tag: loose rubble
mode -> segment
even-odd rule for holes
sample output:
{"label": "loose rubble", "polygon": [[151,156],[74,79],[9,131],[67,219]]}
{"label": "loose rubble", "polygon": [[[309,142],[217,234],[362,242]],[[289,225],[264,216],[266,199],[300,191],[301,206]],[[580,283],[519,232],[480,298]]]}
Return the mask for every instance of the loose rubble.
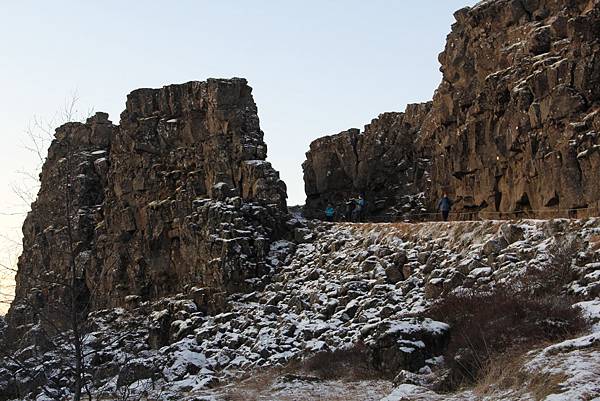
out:
{"label": "loose rubble", "polygon": [[[395,381],[399,387],[387,398],[392,400],[410,387],[401,380],[428,383],[426,376],[439,369],[449,328],[447,324],[428,319],[426,306],[442,293],[470,288],[484,289],[498,283],[517,279],[529,267],[543,268],[551,244],[570,236],[579,239],[579,252],[573,262],[580,270],[579,278],[564,287],[588,300],[576,305],[587,310],[590,319],[599,319],[594,283],[589,283],[588,275],[600,267],[596,249],[600,236],[600,219],[543,221],[394,224],[309,224],[310,233],[300,244],[283,240],[272,243],[267,257],[271,280],[261,290],[227,296],[225,313],[208,315],[193,298],[194,291],[152,302],[133,303],[127,307],[93,312],[89,317],[85,342],[94,391],[115,394],[123,387],[168,399],[201,399],[209,396],[218,399],[228,384],[252,370],[284,365],[320,351],[348,348],[360,341],[367,346],[371,367],[394,375],[403,372]],[[571,381],[589,379],[599,359],[593,349],[598,340],[596,333],[581,339],[556,345],[533,355],[528,368],[559,369],[581,353],[581,364],[565,372]],[[43,370],[64,381],[67,376],[61,358],[49,349],[44,355]],[[10,384],[9,368],[0,371],[3,389]],[[32,354],[32,363],[37,361],[34,347],[19,352]],[[278,395],[287,387],[292,392],[292,385],[280,384]],[[23,386],[35,387],[35,383],[20,379]],[[489,248],[490,241],[500,242],[502,246]],[[432,392],[423,388],[418,391],[424,395]],[[542,363],[540,358],[551,358]]]}

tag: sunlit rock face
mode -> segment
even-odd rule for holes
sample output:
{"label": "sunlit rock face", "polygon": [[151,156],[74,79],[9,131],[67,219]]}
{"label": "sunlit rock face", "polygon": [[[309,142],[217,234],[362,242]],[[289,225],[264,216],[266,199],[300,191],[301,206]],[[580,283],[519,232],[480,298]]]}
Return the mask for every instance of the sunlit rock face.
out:
{"label": "sunlit rock face", "polygon": [[[398,216],[397,209],[415,212],[420,205],[405,196],[423,191],[424,204],[431,212],[444,191],[455,201],[454,211],[464,213],[460,218],[469,218],[479,211],[487,212],[494,217],[513,217],[523,215],[552,218],[551,212],[582,208],[595,208],[587,211],[571,212],[572,217],[598,213],[600,194],[600,116],[598,103],[600,95],[600,6],[596,0],[560,1],[532,1],[498,0],[484,1],[473,7],[458,10],[444,51],[439,56],[443,78],[429,106],[409,106],[405,113],[387,113],[378,119],[378,128],[367,126],[363,133],[353,131],[319,139],[312,143],[304,166],[308,215],[320,213],[325,204],[362,191],[370,202],[369,215]],[[395,201],[395,213],[390,213],[389,199]],[[368,172],[358,170],[361,163]]]}
{"label": "sunlit rock face", "polygon": [[279,175],[265,159],[267,151],[250,88],[244,79],[234,78],[167,86],[161,89],[139,89],[129,94],[119,127],[111,124],[106,114],[99,113],[84,124],[70,123],[58,128],[42,173],[41,189],[24,226],[24,252],[20,259],[15,300],[8,316],[9,325],[14,328],[35,322],[40,315],[51,316],[59,326],[65,322],[70,296],[66,286],[75,270],[77,300],[82,312],[108,306],[119,306],[132,299],[150,300],[180,292],[193,293],[201,307],[211,311],[220,310],[225,294],[254,288],[268,272],[265,262],[270,243],[287,232],[286,188]]}
{"label": "sunlit rock face", "polygon": [[460,10],[455,13],[456,22],[453,26],[444,51],[439,58],[444,79],[434,96],[432,111],[423,125],[421,144],[431,150],[433,163],[431,173],[438,197],[445,186],[456,197],[458,210],[517,211],[563,209],[597,206],[600,198],[600,158],[598,136],[600,129],[600,116],[597,112],[600,93],[600,6],[597,1],[505,1],[484,1],[473,8]]}

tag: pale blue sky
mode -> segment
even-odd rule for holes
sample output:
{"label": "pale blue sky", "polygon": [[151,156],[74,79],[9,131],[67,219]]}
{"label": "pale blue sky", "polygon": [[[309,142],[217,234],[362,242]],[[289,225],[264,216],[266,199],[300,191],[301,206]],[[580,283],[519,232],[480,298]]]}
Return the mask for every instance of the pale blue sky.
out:
{"label": "pale blue sky", "polygon": [[[437,57],[453,22],[452,12],[462,7],[475,4],[474,0],[432,0],[410,1],[391,0],[301,1],[116,1],[20,1],[0,0],[0,152],[1,183],[5,189],[0,201],[3,210],[19,210],[19,202],[9,189],[9,183],[20,180],[17,169],[31,170],[36,159],[23,148],[24,130],[34,115],[49,118],[75,90],[80,96],[79,109],[107,111],[117,124],[128,92],[138,87],[153,87],[213,77],[246,77],[252,87],[269,150],[268,157],[287,183],[290,204],[302,203],[304,199],[301,165],[311,140],[352,127],[361,127],[382,112],[403,110],[406,104],[430,99],[441,78]],[[0,217],[0,232],[7,233],[20,225],[22,217]]]}

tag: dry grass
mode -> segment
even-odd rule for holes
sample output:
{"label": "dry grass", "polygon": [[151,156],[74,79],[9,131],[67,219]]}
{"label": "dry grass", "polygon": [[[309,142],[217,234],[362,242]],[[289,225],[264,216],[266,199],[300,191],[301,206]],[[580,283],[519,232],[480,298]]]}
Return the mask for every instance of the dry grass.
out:
{"label": "dry grass", "polygon": [[523,353],[517,353],[515,354],[505,354],[498,358],[494,361],[487,364],[481,377],[476,384],[473,390],[476,395],[483,397],[493,395],[499,389],[506,389],[522,387],[524,383],[525,376],[521,373],[521,369],[525,360]]}
{"label": "dry grass", "polygon": [[431,222],[408,223],[399,222],[393,223],[346,223],[346,226],[364,235],[372,232],[376,232],[386,236],[392,236],[401,238],[410,241],[417,241],[425,236],[430,236],[437,237],[442,235],[450,237],[448,245],[465,244],[478,240],[486,235],[495,233],[501,223],[494,221],[454,221],[450,222],[430,221]]}
{"label": "dry grass", "polygon": [[[482,398],[487,397],[491,397],[499,393],[505,393],[509,390],[512,396],[517,396],[530,395],[537,401],[545,399],[549,395],[563,392],[560,385],[566,381],[568,377],[565,373],[555,374],[547,372],[531,372],[523,370],[523,366],[527,360],[526,354],[527,350],[521,349],[503,355],[489,362],[485,368],[484,372],[473,389],[474,394]],[[541,345],[538,345],[541,347],[548,344]]]}
{"label": "dry grass", "polygon": [[222,388],[222,394],[224,399],[228,401],[245,401],[258,399],[259,395],[271,388],[276,381],[283,374],[284,368],[269,368],[261,371],[253,371],[249,373],[232,385],[229,385]]}
{"label": "dry grass", "polygon": [[532,374],[531,379],[527,384],[526,388],[536,401],[544,400],[546,397],[552,394],[557,394],[562,392],[560,385],[566,381],[568,377],[565,373],[555,374],[547,372],[540,374]]}
{"label": "dry grass", "polygon": [[389,232],[399,236],[404,236],[412,234],[417,230],[418,225],[411,223],[387,223],[383,224],[379,223],[363,223],[354,226],[363,233],[366,233],[374,230],[382,232]]}
{"label": "dry grass", "polygon": [[284,367],[276,367],[257,370],[247,373],[245,377],[233,383],[226,385],[215,391],[221,399],[228,401],[246,401],[261,400],[296,401],[300,399],[304,401],[322,400],[333,401],[364,401],[367,393],[371,396],[367,399],[378,400],[388,394],[392,389],[392,382],[381,380],[358,380],[354,378],[347,377],[335,379],[322,379],[303,370],[304,362],[294,361]]}
{"label": "dry grass", "polygon": [[320,352],[307,359],[300,362],[297,367],[300,372],[315,376],[323,380],[336,380],[355,381],[377,379],[385,379],[388,377],[383,377],[383,373],[375,370],[369,365],[369,353],[368,348],[364,343],[360,342],[349,348]]}
{"label": "dry grass", "polygon": [[[276,387],[280,386],[282,381],[297,381],[304,384],[304,391],[311,392],[311,388],[343,386],[344,392],[338,396],[334,391],[332,395],[328,395],[328,400],[362,400],[361,396],[364,392],[365,383],[376,383],[381,387],[386,381],[381,372],[371,369],[368,364],[368,353],[367,348],[363,343],[358,343],[354,346],[347,349],[320,352],[306,359],[292,361],[283,367],[275,367],[252,371],[247,374],[233,385],[227,385],[220,389],[224,399],[228,401],[243,401],[261,399],[261,396],[272,393]],[[315,398],[307,397],[303,394],[303,400],[320,399],[315,389]],[[297,400],[291,394],[289,400]],[[288,399],[282,396],[281,401]],[[350,395],[354,393],[356,397]]]}

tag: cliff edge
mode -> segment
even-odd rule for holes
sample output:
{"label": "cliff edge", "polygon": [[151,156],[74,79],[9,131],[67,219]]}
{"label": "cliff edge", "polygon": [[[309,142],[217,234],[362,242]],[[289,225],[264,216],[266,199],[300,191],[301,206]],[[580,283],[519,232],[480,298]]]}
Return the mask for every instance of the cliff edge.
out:
{"label": "cliff edge", "polygon": [[267,151],[250,88],[244,79],[233,78],[166,86],[161,89],[139,89],[128,95],[119,126],[113,125],[105,113],[98,113],[85,123],[70,123],[58,128],[41,174],[41,189],[23,226],[24,250],[19,260],[15,298],[7,317],[10,328],[22,332],[41,317],[59,329],[69,317],[70,293],[75,294],[81,314],[100,308],[122,306],[128,302],[151,300],[181,292],[193,294],[200,306],[211,311],[222,310],[224,295],[254,288],[256,279],[269,273],[264,261],[271,242],[287,233],[286,186],[266,159]]}
{"label": "cliff edge", "polygon": [[[559,1],[555,0],[494,0],[458,10],[444,50],[439,57],[443,78],[430,104],[408,107],[405,113],[386,113],[360,133],[356,130],[318,139],[311,144],[304,167],[307,216],[322,216],[324,205],[331,203],[340,207],[340,200],[363,193],[368,203],[367,213],[370,219],[392,220],[399,217],[411,217],[422,212],[434,212],[436,201],[446,191],[455,202],[455,218],[574,217],[597,215],[600,204],[600,146],[598,136],[600,129],[600,3],[596,0]],[[357,152],[347,151],[352,143],[360,144]],[[417,201],[420,193],[425,211]]]}

